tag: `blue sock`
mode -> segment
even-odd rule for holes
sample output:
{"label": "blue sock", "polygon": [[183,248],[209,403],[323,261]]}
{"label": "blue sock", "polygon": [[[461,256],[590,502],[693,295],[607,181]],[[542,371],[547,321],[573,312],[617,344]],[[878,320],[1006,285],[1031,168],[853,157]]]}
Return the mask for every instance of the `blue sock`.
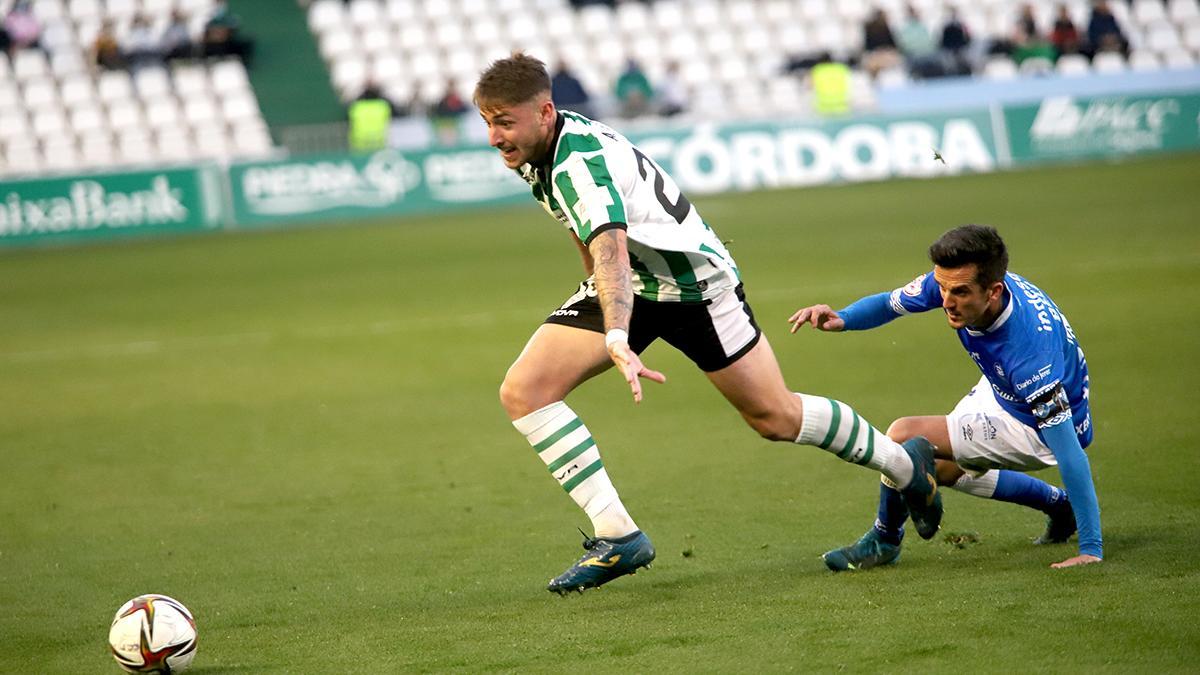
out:
{"label": "blue sock", "polygon": [[904,526],[909,514],[907,507],[900,492],[881,483],[880,488],[880,498],[877,517],[874,527],[882,540],[890,544],[899,545],[904,535]]}
{"label": "blue sock", "polygon": [[1000,470],[992,499],[1018,504],[1039,510],[1047,513],[1066,499],[1066,492],[1043,481],[1021,472],[1006,470]]}

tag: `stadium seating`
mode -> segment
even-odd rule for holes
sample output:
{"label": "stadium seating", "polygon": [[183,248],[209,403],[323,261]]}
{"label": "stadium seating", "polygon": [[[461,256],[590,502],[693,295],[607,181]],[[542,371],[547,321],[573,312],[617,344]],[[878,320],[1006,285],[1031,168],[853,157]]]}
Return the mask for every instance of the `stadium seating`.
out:
{"label": "stadium seating", "polygon": [[[702,106],[710,114],[742,114],[748,106],[743,96],[764,107],[759,114],[805,110],[805,95],[783,68],[786,57],[828,51],[843,59],[862,52],[862,23],[874,6],[883,8],[897,31],[906,3],[902,0],[669,0],[573,6],[566,0],[450,0],[434,3],[411,0],[314,0],[307,18],[330,68],[334,88],[346,102],[355,97],[370,79],[395,101],[405,104],[415,92],[428,105],[440,98],[451,80],[468,97],[476,74],[491,60],[519,47],[551,64],[565,60],[591,93],[606,96],[627,59],[636,59],[654,82],[672,61],[680,64],[681,76],[693,99],[725,104]],[[1068,76],[1186,66],[1200,56],[1200,11],[1195,0],[1138,0],[1110,3],[1135,52],[1128,59],[1118,54],[1105,54],[1095,61],[1070,56],[1055,63],[1035,60],[1017,65],[1006,56],[979,59],[977,75],[999,80],[1056,73]],[[965,3],[954,0],[919,0],[912,3],[935,36],[954,5],[976,40],[1010,36],[1022,1],[1010,0]],[[904,71],[887,70],[872,85],[859,89],[859,103],[870,104],[873,88],[905,86],[911,81]],[[1080,32],[1085,31],[1091,7],[1087,0],[1067,0],[1066,4]],[[1039,29],[1050,31],[1056,2],[1033,3]]]}
{"label": "stadium seating", "polygon": [[[41,49],[16,50],[10,58],[0,51],[0,177],[9,178],[43,172],[71,172],[140,165],[265,156],[273,153],[272,141],[241,61],[175,61],[169,65],[139,69],[135,76],[124,70],[98,71],[88,63],[88,53],[102,22],[111,21],[119,39],[128,33],[134,16],[143,13],[160,32],[175,8],[185,11],[193,40],[198,40],[212,4],[211,0],[36,0],[32,8],[42,26]],[[12,0],[0,0],[0,15],[8,13]]]}

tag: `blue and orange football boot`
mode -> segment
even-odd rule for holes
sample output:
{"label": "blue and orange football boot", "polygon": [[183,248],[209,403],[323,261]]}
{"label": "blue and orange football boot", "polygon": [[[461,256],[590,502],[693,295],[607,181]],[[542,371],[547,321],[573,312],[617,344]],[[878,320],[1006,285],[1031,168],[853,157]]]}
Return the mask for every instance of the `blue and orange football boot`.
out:
{"label": "blue and orange football boot", "polygon": [[588,552],[563,573],[550,581],[546,590],[563,595],[573,591],[582,593],[585,589],[597,587],[624,575],[633,574],[642,567],[648,567],[655,557],[655,550],[648,537],[639,530],[619,538],[589,538],[584,534],[583,548]]}

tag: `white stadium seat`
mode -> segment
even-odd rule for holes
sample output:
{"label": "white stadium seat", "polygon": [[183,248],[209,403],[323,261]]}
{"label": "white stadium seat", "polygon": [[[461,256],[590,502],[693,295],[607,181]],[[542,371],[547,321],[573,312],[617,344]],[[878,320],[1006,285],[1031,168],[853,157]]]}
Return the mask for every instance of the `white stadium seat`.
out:
{"label": "white stadium seat", "polygon": [[172,89],[170,80],[167,70],[162,67],[149,67],[138,70],[133,77],[135,88],[139,97],[144,101],[153,101],[169,95]]}
{"label": "white stadium seat", "polygon": [[27,81],[47,78],[50,73],[47,59],[45,54],[39,50],[33,49],[17,50],[12,56],[12,72],[15,79],[19,81]]}
{"label": "white stadium seat", "polygon": [[1170,0],[1168,7],[1168,15],[1171,21],[1178,25],[1182,25],[1192,20],[1200,17],[1200,3],[1195,0]]}
{"label": "white stadium seat", "polygon": [[62,136],[68,132],[68,121],[61,109],[42,110],[32,115],[31,124],[34,134],[43,140]]}
{"label": "white stadium seat", "polygon": [[1125,60],[1119,53],[1109,52],[1101,52],[1094,57],[1092,67],[1096,72],[1105,74],[1118,73],[1126,71],[1126,64]]}
{"label": "white stadium seat", "polygon": [[76,135],[82,137],[95,133],[107,133],[109,127],[107,117],[103,108],[97,102],[78,106],[72,109],[70,116],[70,125]]}
{"label": "white stadium seat", "polygon": [[32,112],[48,109],[57,109],[60,105],[58,92],[52,80],[39,80],[26,83],[22,92],[22,99],[25,107]]}
{"label": "white stadium seat", "polygon": [[194,127],[206,124],[212,123],[220,118],[222,114],[213,100],[209,97],[199,97],[186,100],[183,107],[183,115],[190,126]]}
{"label": "white stadium seat", "polygon": [[57,171],[71,171],[79,168],[81,163],[76,146],[73,139],[65,138],[47,139],[43,146],[43,153],[46,168]]}
{"label": "white stadium seat", "polygon": [[1133,0],[1132,7],[1132,13],[1134,21],[1143,26],[1168,20],[1164,5],[1163,0]]}
{"label": "white stadium seat", "polygon": [[209,84],[209,75],[207,71],[202,65],[190,64],[184,64],[173,67],[172,78],[175,93],[182,98],[194,96],[208,95],[210,89]]}
{"label": "white stadium seat", "polygon": [[[66,18],[66,10],[62,0],[39,0],[36,2],[32,3],[32,10],[35,17],[44,25]],[[5,3],[0,3],[6,14],[8,9]]]}
{"label": "white stadium seat", "polygon": [[97,89],[100,99],[108,103],[130,99],[134,94],[133,90],[132,79],[126,71],[109,71],[101,74],[98,80]]}
{"label": "white stadium seat", "polygon": [[1060,57],[1056,64],[1056,69],[1059,74],[1072,77],[1087,75],[1090,71],[1089,63],[1086,57],[1078,54],[1067,54]]}
{"label": "white stadium seat", "polygon": [[170,129],[178,127],[181,123],[182,117],[178,104],[173,98],[165,98],[147,102],[145,106],[146,121],[153,129]]}
{"label": "white stadium seat", "polygon": [[256,100],[251,93],[227,97],[222,103],[222,116],[231,123],[237,123],[260,118],[260,112]]}
{"label": "white stadium seat", "polygon": [[217,63],[212,66],[210,76],[213,90],[217,93],[223,95],[234,92],[240,92],[250,89],[250,82],[243,63],[235,59],[229,59]]}
{"label": "white stadium seat", "polygon": [[1179,48],[1167,51],[1162,54],[1164,64],[1167,69],[1176,70],[1190,69],[1196,65],[1196,59],[1189,51],[1182,48]]}
{"label": "white stadium seat", "polygon": [[69,0],[68,9],[68,13],[73,20],[77,23],[84,20],[97,19],[103,15],[103,8],[99,0]]}
{"label": "white stadium seat", "polygon": [[312,32],[319,35],[331,30],[343,27],[347,22],[344,5],[340,0],[317,0],[309,7],[308,18],[308,25]]}
{"label": "white stadium seat", "polygon": [[108,104],[108,115],[110,126],[116,131],[126,131],[143,129],[144,123],[144,117],[141,106],[136,100],[117,100]]}
{"label": "white stadium seat", "polygon": [[1009,58],[1002,56],[991,57],[985,64],[982,73],[984,79],[998,81],[1003,81],[1015,79],[1018,75],[1018,70],[1015,63]]}
{"label": "white stadium seat", "polygon": [[1129,58],[1129,66],[1132,71],[1139,72],[1153,71],[1160,69],[1162,65],[1157,55],[1147,50],[1131,51]]}
{"label": "white stadium seat", "polygon": [[348,17],[351,24],[361,29],[366,27],[379,25],[385,21],[385,17],[380,4],[377,0],[351,0],[349,7]]}

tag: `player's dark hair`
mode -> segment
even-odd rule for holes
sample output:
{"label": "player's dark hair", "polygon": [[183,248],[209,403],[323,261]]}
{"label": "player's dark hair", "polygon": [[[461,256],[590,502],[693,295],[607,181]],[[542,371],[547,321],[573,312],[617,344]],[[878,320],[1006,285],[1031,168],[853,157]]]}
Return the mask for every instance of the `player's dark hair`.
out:
{"label": "player's dark hair", "polygon": [[935,265],[945,268],[958,268],[972,263],[977,266],[976,283],[985,288],[994,283],[1002,281],[1007,270],[1009,258],[1006,246],[995,228],[988,226],[969,224],[950,229],[929,247],[929,257]]}
{"label": "player's dark hair", "polygon": [[474,91],[474,103],[481,107],[493,105],[513,105],[527,102],[544,93],[548,95],[551,90],[551,81],[543,61],[518,51],[507,58],[496,60],[482,73]]}

